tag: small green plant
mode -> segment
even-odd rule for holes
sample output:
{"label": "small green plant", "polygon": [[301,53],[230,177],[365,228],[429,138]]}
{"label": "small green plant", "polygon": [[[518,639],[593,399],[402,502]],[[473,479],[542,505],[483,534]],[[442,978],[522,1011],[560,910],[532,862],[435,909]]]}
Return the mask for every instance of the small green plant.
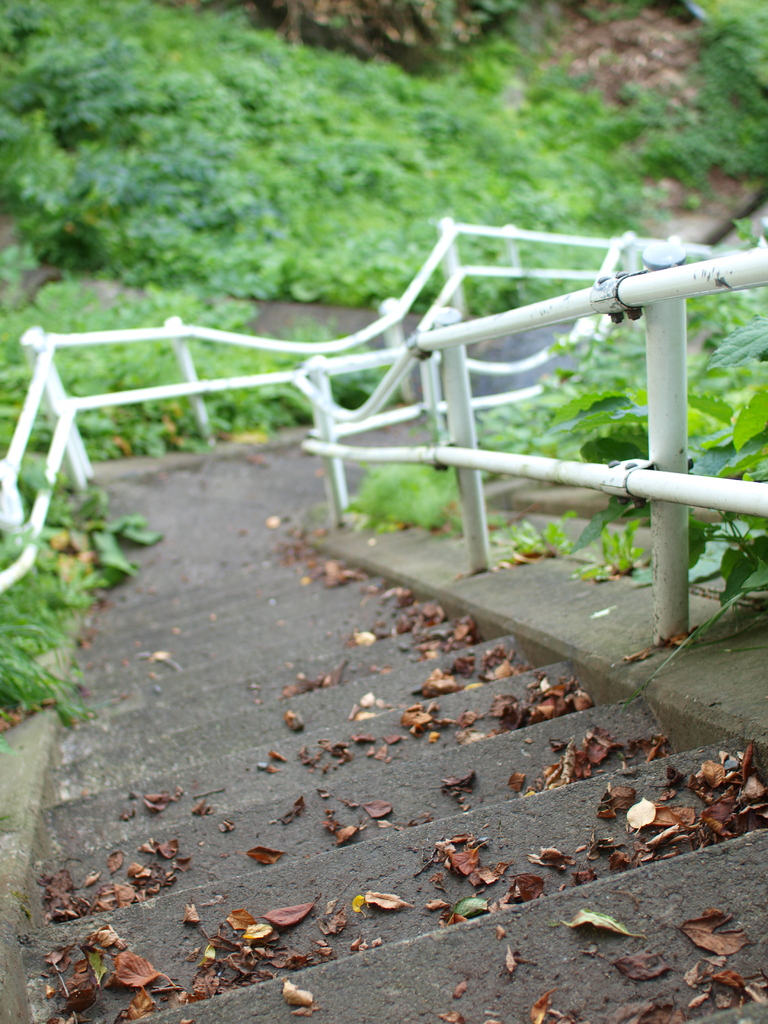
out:
{"label": "small green plant", "polygon": [[435,532],[459,532],[461,522],[458,501],[458,490],[454,473],[438,471],[428,466],[414,465],[383,465],[371,469],[364,478],[357,496],[349,507],[350,512],[360,517],[359,521],[363,527],[385,532],[416,526]]}
{"label": "small green plant", "polygon": [[575,516],[575,512],[568,512],[562,516],[560,520],[552,520],[541,531],[527,519],[509,524],[493,533],[493,543],[502,547],[503,555],[502,566],[509,564],[523,564],[538,561],[543,558],[566,556],[571,552],[572,542],[564,527],[564,523]]}
{"label": "small green plant", "polygon": [[631,521],[621,530],[612,531],[604,525],[600,533],[600,541],[601,555],[600,559],[576,570],[571,577],[588,581],[601,582],[631,575],[648,564],[648,556],[643,548],[635,546],[634,541],[636,532],[640,524],[638,519]]}

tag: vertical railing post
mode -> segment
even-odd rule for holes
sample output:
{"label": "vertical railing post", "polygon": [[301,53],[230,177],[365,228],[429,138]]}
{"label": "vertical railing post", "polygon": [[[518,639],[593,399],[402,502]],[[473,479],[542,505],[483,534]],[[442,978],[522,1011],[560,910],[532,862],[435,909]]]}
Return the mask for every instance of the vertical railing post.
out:
{"label": "vertical railing post", "polygon": [[[466,364],[466,347],[462,345],[444,349],[442,367],[450,443],[460,447],[477,448],[477,441],[468,370]],[[489,564],[489,546],[486,514],[481,471],[459,467],[457,471],[464,536],[470,573],[485,571]],[[460,311],[453,309],[447,309],[438,314],[434,326],[446,326],[461,321]]]}
{"label": "vertical railing post", "polygon": [[[402,319],[385,329],[383,336],[385,348],[401,348],[405,342]],[[412,379],[409,377],[404,379],[400,387],[400,393],[403,400],[409,404],[413,404],[415,397]],[[378,311],[381,316],[385,316],[395,310],[399,304],[395,298],[387,298],[380,303]]]}
{"label": "vertical railing post", "polygon": [[[455,224],[452,218],[446,217],[439,222],[439,228],[443,234],[453,233],[454,237],[443,258],[443,270],[447,281],[456,273],[461,269],[461,262],[455,235]],[[463,285],[459,284],[449,299],[452,306],[460,312],[465,317],[468,310]]]}
{"label": "vertical railing post", "polygon": [[[343,461],[337,458],[323,457],[325,474],[324,481],[327,500],[330,525],[334,527],[341,525],[344,512],[349,504],[347,484]],[[309,378],[319,392],[322,400],[329,403],[333,401],[330,380],[325,368],[326,360],[324,356],[314,356],[305,364]],[[315,426],[320,439],[334,444],[337,440],[336,423],[333,415],[317,403],[313,401],[313,413]]]}
{"label": "vertical railing post", "polygon": [[[686,299],[668,299],[645,306],[649,448],[649,458],[659,471],[688,473],[686,326]],[[659,501],[651,503],[651,525],[654,617],[654,641],[658,644],[689,631],[688,541],[688,507]],[[652,271],[682,265],[686,258],[685,250],[675,243],[654,243],[643,250],[643,262],[646,269]]]}
{"label": "vertical railing post", "polygon": [[[80,491],[86,490],[94,474],[84,443],[73,416],[67,438],[65,458],[69,476],[74,487]],[[44,403],[47,415],[54,428],[62,414],[67,395],[54,362],[52,360],[46,376],[44,392]],[[37,356],[49,343],[42,328],[31,328],[23,335],[22,344],[29,365],[34,369]]]}
{"label": "vertical railing post", "polygon": [[[166,319],[164,325],[167,328],[179,330],[179,336],[172,338],[171,342],[180,372],[184,380],[188,382],[196,382],[198,378],[192,357],[186,339],[182,336],[183,328],[183,322],[179,316],[173,316]],[[214,442],[206,406],[201,395],[190,395],[189,400],[200,435],[212,446]]]}

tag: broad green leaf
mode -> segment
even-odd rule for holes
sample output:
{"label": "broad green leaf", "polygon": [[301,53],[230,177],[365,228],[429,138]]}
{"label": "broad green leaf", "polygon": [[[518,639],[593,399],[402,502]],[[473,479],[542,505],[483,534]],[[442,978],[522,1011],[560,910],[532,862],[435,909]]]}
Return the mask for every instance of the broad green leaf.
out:
{"label": "broad green leaf", "polygon": [[605,437],[591,438],[581,447],[580,454],[583,459],[589,462],[608,463],[615,460],[623,461],[633,458],[647,458],[647,440],[642,448],[639,443],[642,437],[621,433]]}
{"label": "broad green leaf", "polygon": [[709,361],[709,368],[721,367],[742,366],[754,361],[763,361],[768,359],[768,318],[761,316],[755,316],[748,324],[737,329],[722,342]]}
{"label": "broad green leaf", "polygon": [[114,533],[98,531],[92,534],[92,538],[99,555],[100,562],[104,567],[115,569],[127,575],[135,575],[137,571],[136,566],[128,561],[121,550]]}
{"label": "broad green leaf", "polygon": [[622,924],[615,919],[607,915],[586,910],[580,910],[570,922],[560,922],[571,928],[575,928],[587,924],[616,933],[634,937],[647,938],[643,933],[632,933]]}
{"label": "broad green leaf", "polygon": [[765,561],[760,560],[756,571],[747,578],[742,585],[745,591],[757,590],[768,586],[768,565]]}
{"label": "broad green leaf", "polygon": [[693,408],[725,424],[730,424],[733,415],[733,411],[730,405],[726,402],[711,395],[699,395],[691,393],[688,397],[688,404]]}
{"label": "broad green leaf", "polygon": [[607,524],[623,516],[627,519],[642,518],[647,518],[649,514],[647,509],[637,509],[619,505],[617,497],[612,496],[606,509],[600,511],[593,516],[571,549],[572,554],[578,551],[601,538],[603,527]]}
{"label": "broad green leaf", "polygon": [[609,414],[620,409],[625,409],[632,404],[625,394],[616,392],[603,394],[595,393],[579,396],[573,399],[560,408],[553,418],[552,425],[565,429],[580,422],[587,417],[593,417],[600,413]]}
{"label": "broad green leaf", "polygon": [[741,450],[750,439],[765,431],[768,420],[768,392],[758,392],[739,413],[733,432],[733,442],[737,451]]}
{"label": "broad green leaf", "polygon": [[95,974],[97,979],[97,983],[100,985],[102,979],[107,972],[108,968],[106,967],[100,954],[97,950],[90,950],[87,954],[87,959]]}
{"label": "broad green leaf", "polygon": [[457,902],[453,907],[451,913],[467,918],[480,915],[488,912],[488,901],[477,897],[465,897]]}

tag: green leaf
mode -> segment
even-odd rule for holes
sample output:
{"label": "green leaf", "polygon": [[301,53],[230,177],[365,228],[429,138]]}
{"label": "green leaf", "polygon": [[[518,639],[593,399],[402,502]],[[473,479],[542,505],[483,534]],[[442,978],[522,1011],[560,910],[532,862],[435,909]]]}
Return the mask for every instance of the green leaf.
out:
{"label": "green leaf", "polygon": [[580,448],[580,455],[585,461],[609,464],[612,460],[625,461],[632,458],[647,458],[647,442],[644,449],[638,444],[639,436],[619,433],[605,437],[591,438]]}
{"label": "green leaf", "polygon": [[488,901],[477,897],[465,897],[457,902],[452,908],[451,913],[467,918],[477,916],[488,912]]}
{"label": "green leaf", "polygon": [[607,915],[586,910],[580,910],[570,922],[560,922],[571,928],[575,928],[587,924],[616,933],[634,937],[647,938],[643,933],[632,933],[622,924],[615,919]]}
{"label": "green leaf", "polygon": [[733,432],[733,442],[737,452],[752,438],[764,431],[768,422],[768,393],[764,392],[756,393],[745,408],[740,411]]}
{"label": "green leaf", "polygon": [[726,585],[720,596],[721,605],[725,605],[730,601],[745,592],[745,582],[755,571],[753,561],[739,551],[731,549],[725,553],[721,567],[721,573],[726,579]]}
{"label": "green leaf", "polygon": [[727,425],[730,424],[733,415],[733,411],[730,405],[726,402],[711,395],[699,395],[692,393],[688,397],[688,402],[689,406]]}
{"label": "green leaf", "polygon": [[100,564],[105,567],[117,570],[126,575],[136,575],[137,571],[136,565],[128,561],[122,551],[114,534],[106,531],[96,531],[91,536],[98,553]]}
{"label": "green leaf", "polygon": [[758,568],[743,582],[742,586],[744,591],[756,590],[768,587],[768,564],[761,560],[758,563]]}
{"label": "green leaf", "polygon": [[89,950],[87,954],[87,959],[95,974],[97,979],[97,983],[100,985],[102,979],[107,972],[108,968],[106,967],[100,954],[97,950]]}
{"label": "green leaf", "polygon": [[604,526],[623,516],[629,520],[636,518],[647,518],[649,514],[647,509],[630,507],[619,505],[617,497],[612,496],[606,509],[600,511],[593,515],[589,522],[570,550],[572,554],[594,542],[598,541],[601,537]]}
{"label": "green leaf", "polygon": [[746,365],[753,361],[765,361],[768,357],[768,318],[760,315],[754,317],[747,325],[739,328],[725,338],[709,361],[708,368],[740,366]]}

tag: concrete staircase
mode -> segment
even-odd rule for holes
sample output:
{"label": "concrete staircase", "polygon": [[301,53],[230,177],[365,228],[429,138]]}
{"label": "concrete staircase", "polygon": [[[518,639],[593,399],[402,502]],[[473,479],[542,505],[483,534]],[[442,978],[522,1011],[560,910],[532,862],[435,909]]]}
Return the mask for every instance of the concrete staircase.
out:
{"label": "concrete staircase", "polygon": [[[298,1014],[335,1022],[500,1024],[675,1024],[688,1019],[767,1020],[766,930],[768,833],[764,828],[721,842],[700,823],[683,844],[648,845],[661,827],[627,833],[626,806],[644,798],[668,808],[706,806],[685,784],[708,760],[737,771],[741,747],[731,741],[675,753],[661,739],[664,729],[646,704],[591,706],[569,661],[533,666],[514,635],[476,637],[468,620],[447,620],[427,597],[419,602],[375,578],[338,582],[342,568],[305,548],[291,532],[303,509],[321,496],[313,463],[291,450],[250,460],[220,461],[112,482],[115,511],[143,511],[167,539],[146,555],[139,581],[122,589],[88,622],[79,658],[97,717],[63,735],[38,851],[28,924],[19,938],[27,977],[28,1016],[4,1000],[2,1022],[111,1022],[143,1017],[160,1022],[277,1022]],[[583,909],[613,918],[631,934],[567,924]],[[732,917],[720,926],[715,919],[680,930],[713,907]],[[521,707],[528,707],[532,724],[509,731]],[[428,687],[445,687],[447,674],[463,689],[432,695]],[[727,795],[728,783],[703,792],[712,803]],[[104,966],[107,974],[133,984],[94,984]],[[285,993],[286,980],[312,997]]]}

